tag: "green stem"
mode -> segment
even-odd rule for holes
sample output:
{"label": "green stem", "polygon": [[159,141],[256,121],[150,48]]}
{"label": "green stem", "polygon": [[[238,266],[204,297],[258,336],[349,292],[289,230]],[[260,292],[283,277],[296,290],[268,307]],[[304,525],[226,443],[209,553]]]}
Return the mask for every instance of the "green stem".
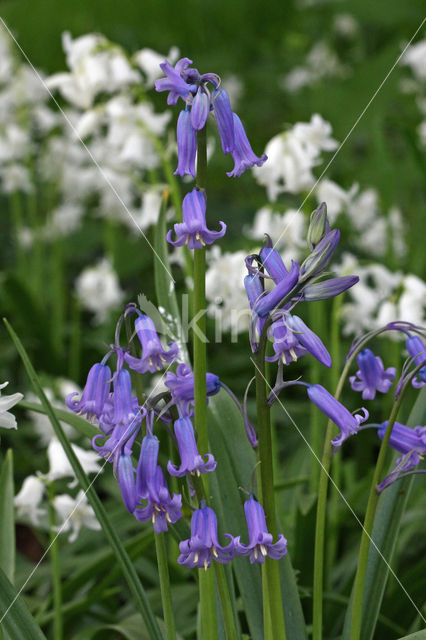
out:
{"label": "green stem", "polygon": [[229,589],[224,566],[216,562],[214,564],[216,580],[217,584],[222,613],[224,618],[225,634],[227,640],[236,640],[239,636],[237,631],[238,627],[238,622],[234,617],[233,609],[229,593]]}
{"label": "green stem", "polygon": [[[205,272],[206,268],[205,249],[194,249],[194,301],[193,356],[194,386],[194,421],[198,439],[198,447],[202,455],[208,451],[207,410],[206,369],[206,323]],[[217,636],[217,623],[215,577],[214,572],[199,569],[199,580],[202,638],[208,640],[215,640]],[[207,180],[206,130],[205,127],[197,134],[197,187],[205,189]],[[202,480],[206,502],[209,502],[210,494],[208,474],[204,474]]]}
{"label": "green stem", "polygon": [[[255,370],[258,435],[258,458],[260,462],[258,466],[259,484],[260,492],[268,528],[275,539],[277,532],[277,523],[274,492],[274,481],[270,416],[270,410],[268,404],[265,370],[265,358],[266,334],[264,329],[260,342],[256,355]],[[262,579],[267,581],[267,587],[264,587],[263,592],[268,594],[271,627],[269,627],[267,614],[264,618],[265,639],[270,630],[273,640],[285,640],[286,636],[283,611],[282,607],[281,588],[278,563],[266,557]]]}
{"label": "green stem", "polygon": [[19,240],[19,234],[24,225],[23,218],[22,196],[20,192],[16,191],[11,193],[9,198],[11,219],[12,219],[14,241],[16,252],[16,264],[18,273],[25,278],[27,273],[26,257],[24,248]]}
{"label": "green stem", "polygon": [[361,633],[362,616],[363,612],[364,590],[367,571],[368,558],[373,527],[376,509],[379,497],[377,487],[382,476],[392,430],[398,414],[405,393],[413,378],[423,365],[419,365],[407,378],[392,408],[385,433],[381,444],[377,461],[371,484],[369,497],[364,522],[358,559],[356,577],[355,576],[351,627],[350,640],[359,640]]}
{"label": "green stem", "polygon": [[154,535],[155,541],[158,568],[163,612],[166,631],[166,636],[167,640],[175,640],[176,636],[176,632],[171,594],[170,581],[168,567],[168,563],[166,547],[164,537],[164,533],[158,533]]}
{"label": "green stem", "polygon": [[62,640],[63,636],[62,600],[62,594],[60,570],[60,559],[57,533],[55,529],[55,512],[53,504],[55,493],[54,483],[50,482],[48,487],[49,497],[49,505],[48,509],[49,513],[50,547],[50,553],[52,574],[53,586],[53,605],[54,609],[53,628],[53,636],[54,640]]}
{"label": "green stem", "polygon": [[51,276],[50,280],[51,290],[51,319],[52,321],[51,330],[53,337],[53,341],[59,355],[61,355],[63,345],[64,329],[65,304],[64,293],[65,289],[64,280],[63,248],[61,238],[56,238],[51,247]]}
{"label": "green stem", "polygon": [[[310,457],[311,464],[310,471],[311,476],[310,481],[310,489],[312,493],[316,493],[318,487],[320,471],[317,461],[321,453],[322,437],[323,429],[321,425],[323,418],[312,402],[310,408],[310,441],[312,449],[315,455]],[[319,336],[324,335],[325,331],[325,306],[324,301],[320,301],[309,307],[310,314],[309,319],[311,328]],[[311,384],[316,384],[320,383],[323,375],[323,366],[316,358],[311,358],[310,365],[310,376]]]}
{"label": "green stem", "polygon": [[79,380],[80,374],[80,363],[81,341],[81,309],[79,300],[74,296],[71,301],[71,326],[70,333],[69,356],[69,378],[72,380]]}

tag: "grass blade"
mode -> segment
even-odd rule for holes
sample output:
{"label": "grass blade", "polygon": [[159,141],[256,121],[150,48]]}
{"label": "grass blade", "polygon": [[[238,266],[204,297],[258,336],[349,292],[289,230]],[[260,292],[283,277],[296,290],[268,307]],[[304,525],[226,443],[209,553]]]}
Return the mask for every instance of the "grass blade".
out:
{"label": "grass blade", "polygon": [[4,573],[0,568],[0,613],[1,627],[8,635],[11,640],[47,640],[39,627],[35,622],[21,598],[17,595],[13,586]]}
{"label": "grass blade", "polygon": [[13,470],[13,454],[12,450],[8,450],[2,465],[0,476],[0,567],[3,571],[8,579],[13,584],[14,580],[15,564],[15,536],[14,513],[14,493]]}

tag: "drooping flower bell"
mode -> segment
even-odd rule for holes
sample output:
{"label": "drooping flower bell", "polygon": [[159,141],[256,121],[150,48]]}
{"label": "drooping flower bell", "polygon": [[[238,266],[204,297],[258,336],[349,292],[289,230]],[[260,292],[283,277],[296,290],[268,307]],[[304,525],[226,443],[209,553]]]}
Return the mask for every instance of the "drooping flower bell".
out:
{"label": "drooping flower bell", "polygon": [[156,533],[168,531],[168,523],[175,523],[182,515],[180,509],[182,505],[182,497],[179,493],[171,496],[166,483],[162,469],[158,464],[159,441],[155,436],[148,434],[143,438],[136,476],[136,492],[138,499],[146,500],[148,504],[144,507],[137,506],[134,512],[135,517],[141,522],[152,521]]}
{"label": "drooping flower bell", "polygon": [[307,385],[307,391],[309,399],[326,415],[337,425],[340,430],[340,434],[333,438],[331,443],[335,452],[347,438],[357,433],[361,423],[368,419],[369,415],[368,411],[364,408],[362,408],[364,415],[359,414],[353,415],[323,387],[319,384]]}
{"label": "drooping flower bell", "polygon": [[271,337],[273,337],[273,347],[275,355],[265,359],[271,362],[280,360],[286,365],[296,360],[304,354],[309,353],[325,366],[330,367],[332,363],[330,355],[319,337],[297,316],[287,313],[283,317],[276,321],[271,326]]}
{"label": "drooping flower bell", "polygon": [[[417,426],[412,429],[400,423],[395,422],[392,428],[389,444],[395,450],[403,454],[396,462],[396,465],[392,472],[379,484],[377,488],[379,492],[384,489],[402,476],[410,473],[414,473],[414,468],[421,462],[423,454],[426,454],[426,426]],[[378,429],[378,437],[383,440],[388,424],[388,421],[384,421]]]}
{"label": "drooping flower bell", "polygon": [[264,511],[262,505],[250,494],[250,498],[245,502],[244,509],[247,523],[249,538],[248,546],[240,542],[239,536],[234,539],[235,549],[236,554],[244,556],[250,555],[250,562],[263,564],[267,556],[274,559],[279,559],[285,555],[287,551],[287,542],[283,534],[279,534],[277,542],[273,543],[273,536],[268,531]]}
{"label": "drooping flower bell", "polygon": [[184,246],[186,243],[189,249],[202,249],[204,246],[212,244],[215,240],[224,236],[226,231],[226,224],[220,221],[220,231],[211,231],[207,228],[206,219],[206,198],[204,192],[195,189],[186,195],[183,201],[182,207],[183,213],[183,222],[174,224],[174,229],[177,239],[172,241],[172,231],[167,232],[167,241],[174,246]]}
{"label": "drooping flower bell", "polygon": [[217,562],[224,564],[228,563],[234,556],[234,542],[233,537],[229,534],[223,534],[231,540],[227,546],[221,546],[218,541],[217,522],[216,515],[212,509],[206,506],[204,501],[202,501],[198,510],[194,511],[191,522],[191,537],[183,541],[179,544],[179,549],[181,554],[178,558],[178,563],[183,564],[190,568],[201,568],[208,569],[213,559]]}
{"label": "drooping flower bell", "polygon": [[[194,375],[190,366],[181,362],[177,367],[176,373],[167,371],[164,385],[170,390],[173,402],[177,405],[184,416],[191,416],[191,407],[194,403]],[[210,373],[206,373],[206,391],[207,397],[215,395],[221,390],[221,384],[219,378],[214,374]]]}
{"label": "drooping flower bell", "polygon": [[382,360],[379,356],[375,356],[373,352],[369,349],[363,349],[357,356],[357,361],[359,368],[355,375],[349,378],[351,386],[353,390],[362,392],[362,399],[374,400],[377,391],[386,394],[389,390],[395,377],[396,371],[395,367],[389,367],[385,371]]}
{"label": "drooping flower bell", "polygon": [[140,373],[147,373],[145,372],[155,373],[164,368],[164,366],[174,361],[178,355],[179,349],[176,343],[170,341],[168,344],[169,349],[167,352],[163,347],[152,319],[145,315],[139,314],[135,322],[135,330],[142,347],[142,353],[140,358],[137,358],[128,353],[124,353],[125,360],[130,368]]}
{"label": "drooping flower bell", "polygon": [[260,158],[254,154],[240,119],[232,110],[228,94],[220,85],[221,81],[218,75],[213,73],[200,74],[197,69],[189,67],[193,62],[187,58],[181,58],[173,68],[167,60],[159,65],[167,77],[156,80],[155,87],[158,92],[166,91],[170,92],[167,99],[168,104],[175,105],[180,97],[185,103],[185,110],[181,112],[178,122],[177,140],[178,146],[178,167],[176,173],[182,176],[186,174],[195,175],[195,165],[194,142],[196,132],[202,129],[205,125],[210,111],[214,112],[224,154],[231,153],[234,160],[234,169],[226,174],[231,177],[240,176],[244,171],[254,166],[262,166],[268,157],[264,153]]}
{"label": "drooping flower bell", "polygon": [[101,363],[96,363],[90,370],[80,400],[76,400],[77,392],[72,393],[66,397],[66,405],[72,411],[80,415],[85,413],[89,420],[93,418],[99,418],[102,412],[110,391],[111,373],[109,366]]}
{"label": "drooping flower bell", "polygon": [[181,465],[178,467],[170,461],[168,462],[167,469],[170,475],[178,477],[182,477],[188,474],[195,474],[198,476],[202,473],[207,473],[214,470],[217,464],[212,454],[206,454],[206,462],[198,451],[193,426],[191,421],[187,416],[174,421],[174,430],[181,460]]}
{"label": "drooping flower bell", "polygon": [[265,317],[283,301],[291,292],[295,287],[298,282],[299,276],[299,266],[297,262],[293,261],[290,271],[279,281],[271,292],[265,292],[263,296],[259,298],[254,307],[254,313],[261,318]]}

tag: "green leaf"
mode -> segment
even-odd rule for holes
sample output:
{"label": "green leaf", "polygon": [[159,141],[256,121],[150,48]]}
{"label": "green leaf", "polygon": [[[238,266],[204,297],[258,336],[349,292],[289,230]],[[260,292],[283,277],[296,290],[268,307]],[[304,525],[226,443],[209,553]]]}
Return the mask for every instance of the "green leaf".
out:
{"label": "green leaf", "polygon": [[[383,492],[379,499],[372,534],[372,539],[376,546],[370,546],[365,587],[363,618],[361,636],[361,640],[372,640],[385,591],[389,570],[398,539],[398,535],[413,480],[412,476],[394,483]],[[424,423],[426,415],[426,387],[420,391],[407,422],[407,426],[413,427]],[[346,613],[342,640],[349,640],[352,615],[352,597]],[[406,597],[402,592],[400,597]]]}
{"label": "green leaf", "polygon": [[423,629],[412,634],[399,638],[399,640],[426,640],[426,629]]}
{"label": "green leaf", "polygon": [[13,454],[12,450],[8,450],[2,465],[0,476],[0,567],[13,585],[14,580],[15,562],[15,535],[14,512],[14,493],[13,470]]}
{"label": "green leaf", "polygon": [[[243,421],[239,411],[223,389],[218,395],[211,398],[208,412],[209,440],[213,454],[219,462],[214,475],[217,479],[217,490],[212,482],[212,487],[215,503],[220,502],[220,510],[223,514],[223,531],[235,535],[242,535],[244,541],[247,529],[243,507],[247,497],[238,487],[250,490],[250,483],[256,464],[256,456],[247,438]],[[259,566],[249,564],[246,558],[237,557],[231,562],[243,603],[251,636],[254,640],[263,639],[263,620],[261,574]],[[288,554],[279,561],[280,573],[287,638],[306,639],[306,629],[294,574]]]}
{"label": "green leaf", "polygon": [[[166,238],[167,232],[166,221],[167,201],[167,194],[165,194],[161,206],[159,218],[155,226],[154,235],[154,246],[156,254],[154,257],[154,269],[155,287],[158,307],[161,313],[161,318],[166,321],[166,325],[169,330],[170,337],[178,343],[183,358],[185,362],[189,362],[189,358],[183,333],[180,313],[175,291],[175,283],[172,272],[168,254],[168,246]],[[167,316],[171,316],[171,323],[167,323]]]}
{"label": "green leaf", "polygon": [[[69,411],[65,410],[52,408],[53,411],[57,419],[66,423],[73,427],[83,435],[91,439],[100,432],[96,427],[83,418]],[[24,409],[47,415],[47,409],[41,404],[34,403],[23,400],[21,400],[18,405]]]}
{"label": "green leaf", "polygon": [[145,591],[139,579],[135,569],[117,533],[111,523],[102,503],[83,469],[70,444],[59,422],[51,405],[46,396],[36,373],[20,340],[7,320],[3,320],[21,358],[35,391],[44,407],[54,430],[66,454],[77,479],[81,487],[85,492],[90,503],[121,568],[132,595],[135,605],[141,614],[152,639],[162,640],[162,636]]}
{"label": "green leaf", "polygon": [[24,603],[22,599],[15,591],[14,587],[7,578],[4,572],[0,568],[0,621],[1,627],[8,635],[11,640],[47,640],[39,627],[35,622]]}

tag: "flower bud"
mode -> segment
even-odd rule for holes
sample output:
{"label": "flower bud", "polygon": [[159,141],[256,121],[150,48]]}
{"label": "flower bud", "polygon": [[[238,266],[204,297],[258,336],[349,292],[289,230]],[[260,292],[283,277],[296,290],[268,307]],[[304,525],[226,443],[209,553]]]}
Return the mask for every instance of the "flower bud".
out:
{"label": "flower bud", "polygon": [[309,302],[327,299],[338,295],[354,285],[359,281],[359,276],[344,276],[342,277],[333,278],[307,285],[303,290],[303,300]]}
{"label": "flower bud", "polygon": [[324,236],[309,256],[305,260],[302,264],[300,274],[301,272],[299,282],[304,282],[307,280],[320,275],[325,270],[329,263],[340,238],[340,231],[336,229]]}
{"label": "flower bud", "polygon": [[322,239],[325,236],[330,232],[330,228],[327,216],[327,206],[324,201],[316,210],[311,213],[310,224],[308,229],[307,240],[309,246],[312,250]]}

